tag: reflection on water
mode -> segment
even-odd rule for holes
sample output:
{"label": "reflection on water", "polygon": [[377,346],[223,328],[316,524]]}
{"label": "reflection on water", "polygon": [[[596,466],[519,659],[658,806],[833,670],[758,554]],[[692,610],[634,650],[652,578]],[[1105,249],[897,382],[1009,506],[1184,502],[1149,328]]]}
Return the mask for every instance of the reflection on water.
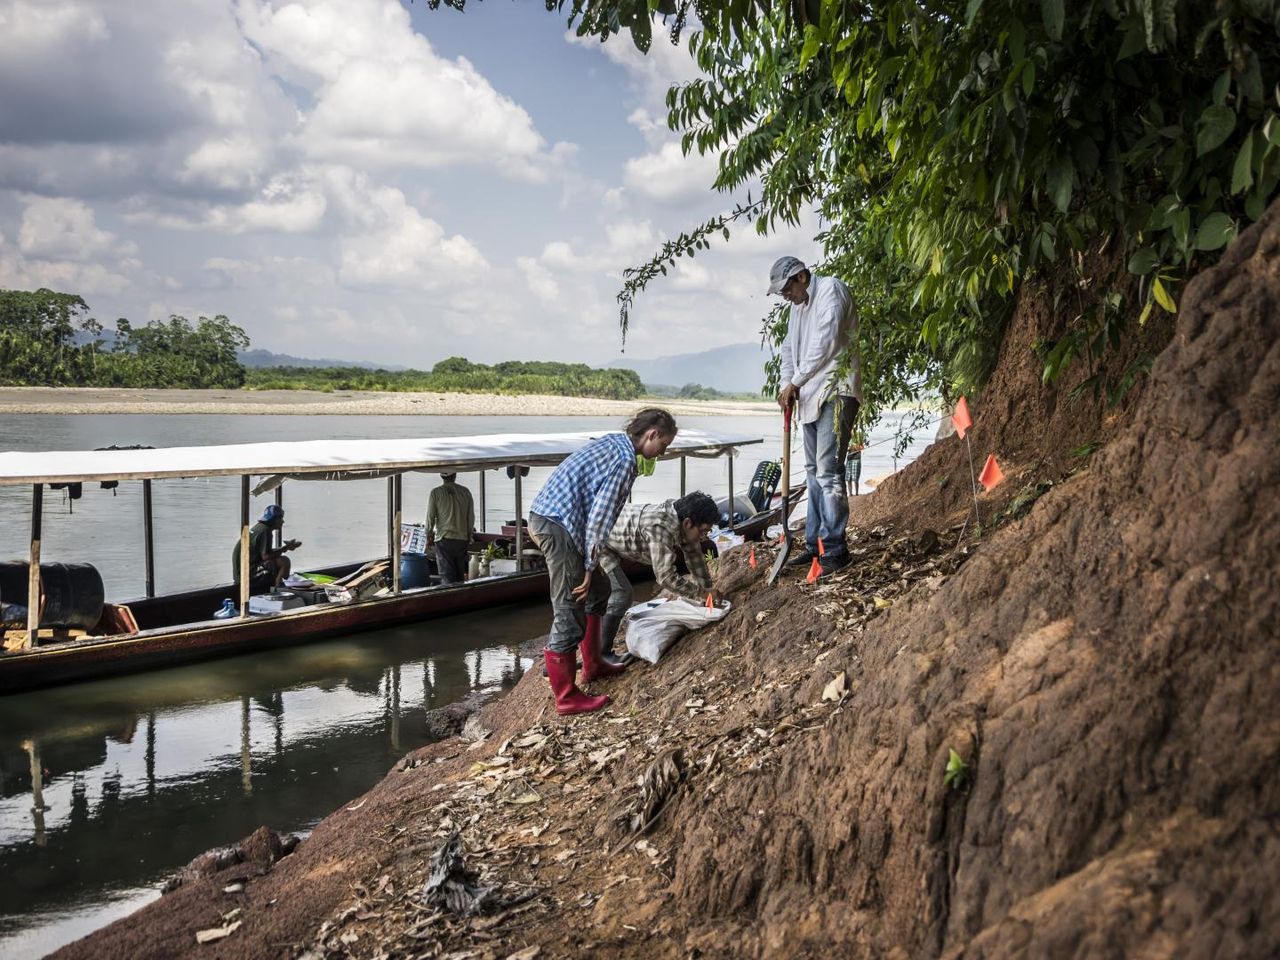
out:
{"label": "reflection on water", "polygon": [[307,830],[332,809],[370,788],[404,754],[426,743],[425,711],[456,701],[475,691],[496,691],[514,684],[530,663],[518,655],[519,642],[546,627],[542,609],[526,605],[369,633],[352,638],[147,674],[0,698],[0,874],[8,881],[0,910],[0,956],[38,956],[107,922],[152,898],[158,881],[209,847],[234,842],[264,824],[281,831]]}

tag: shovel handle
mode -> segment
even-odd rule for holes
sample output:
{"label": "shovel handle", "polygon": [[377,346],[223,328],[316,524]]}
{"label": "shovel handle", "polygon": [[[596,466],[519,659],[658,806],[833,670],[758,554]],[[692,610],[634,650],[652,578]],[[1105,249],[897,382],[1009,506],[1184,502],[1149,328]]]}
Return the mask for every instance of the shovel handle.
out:
{"label": "shovel handle", "polygon": [[790,507],[790,468],[792,405],[787,405],[783,411],[784,426],[783,431],[782,478],[783,497],[782,512],[784,535],[789,536],[788,524]]}

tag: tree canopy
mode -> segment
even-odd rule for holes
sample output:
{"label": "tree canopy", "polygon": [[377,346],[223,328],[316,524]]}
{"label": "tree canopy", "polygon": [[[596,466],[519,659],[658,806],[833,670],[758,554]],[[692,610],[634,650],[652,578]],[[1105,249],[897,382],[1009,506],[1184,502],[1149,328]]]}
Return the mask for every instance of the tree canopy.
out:
{"label": "tree canopy", "polygon": [[[932,389],[971,390],[987,377],[1021,282],[1039,273],[1053,277],[1061,290],[1090,293],[1061,301],[1070,318],[1062,338],[1042,346],[1046,379],[1054,378],[1078,355],[1103,355],[1158,310],[1175,312],[1180,281],[1217,255],[1242,227],[1261,215],[1280,181],[1279,1],[1275,0],[1037,0],[959,0],[955,2],[799,0],[776,4],[758,0],[546,0],[548,9],[567,13],[580,34],[606,38],[624,32],[647,51],[656,12],[673,42],[686,42],[705,76],[668,91],[669,122],[686,150],[719,155],[718,190],[748,195],[727,212],[677,234],[647,263],[628,269],[619,298],[624,336],[637,295],[683,256],[693,257],[745,221],[764,233],[814,207],[822,218],[823,270],[847,281],[858,304],[868,415]],[[765,336],[778,343],[785,332],[786,311],[778,307],[765,321]],[[1132,371],[1114,371],[1093,385],[1114,390]]]}
{"label": "tree canopy", "polygon": [[42,289],[34,291],[0,291],[0,384],[54,386],[71,385],[145,387],[236,388],[244,384],[245,372],[237,353],[249,345],[248,335],[225,316],[200,317],[195,325],[180,315],[136,327],[123,318],[117,321],[115,332],[105,333],[103,325],[89,315],[85,301],[77,295]]}

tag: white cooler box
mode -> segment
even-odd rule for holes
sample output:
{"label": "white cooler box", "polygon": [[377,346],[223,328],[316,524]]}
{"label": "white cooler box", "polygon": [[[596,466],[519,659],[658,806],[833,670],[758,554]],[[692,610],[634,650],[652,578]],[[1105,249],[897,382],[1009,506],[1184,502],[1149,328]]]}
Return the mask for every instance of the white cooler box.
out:
{"label": "white cooler box", "polygon": [[251,614],[265,614],[278,613],[304,606],[305,602],[302,598],[293,594],[281,594],[254,595],[249,598],[248,609]]}

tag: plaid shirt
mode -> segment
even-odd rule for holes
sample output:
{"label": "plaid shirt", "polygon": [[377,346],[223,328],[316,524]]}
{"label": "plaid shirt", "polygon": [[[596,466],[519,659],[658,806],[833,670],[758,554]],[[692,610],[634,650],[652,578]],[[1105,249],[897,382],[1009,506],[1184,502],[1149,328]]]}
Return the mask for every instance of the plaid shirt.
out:
{"label": "plaid shirt", "polygon": [[[604,570],[613,570],[624,558],[651,565],[659,587],[701,603],[711,588],[712,581],[699,545],[688,543],[672,500],[658,504],[629,505],[624,508],[608,539],[607,546],[599,563]],[[689,573],[683,576],[676,573],[676,552],[683,554]]]}
{"label": "plaid shirt", "polygon": [[531,512],[559,523],[568,531],[583,554],[585,570],[596,568],[599,553],[627,498],[637,473],[636,451],[631,441],[623,432],[607,434],[592,441],[565,460],[556,468],[531,505]]}

